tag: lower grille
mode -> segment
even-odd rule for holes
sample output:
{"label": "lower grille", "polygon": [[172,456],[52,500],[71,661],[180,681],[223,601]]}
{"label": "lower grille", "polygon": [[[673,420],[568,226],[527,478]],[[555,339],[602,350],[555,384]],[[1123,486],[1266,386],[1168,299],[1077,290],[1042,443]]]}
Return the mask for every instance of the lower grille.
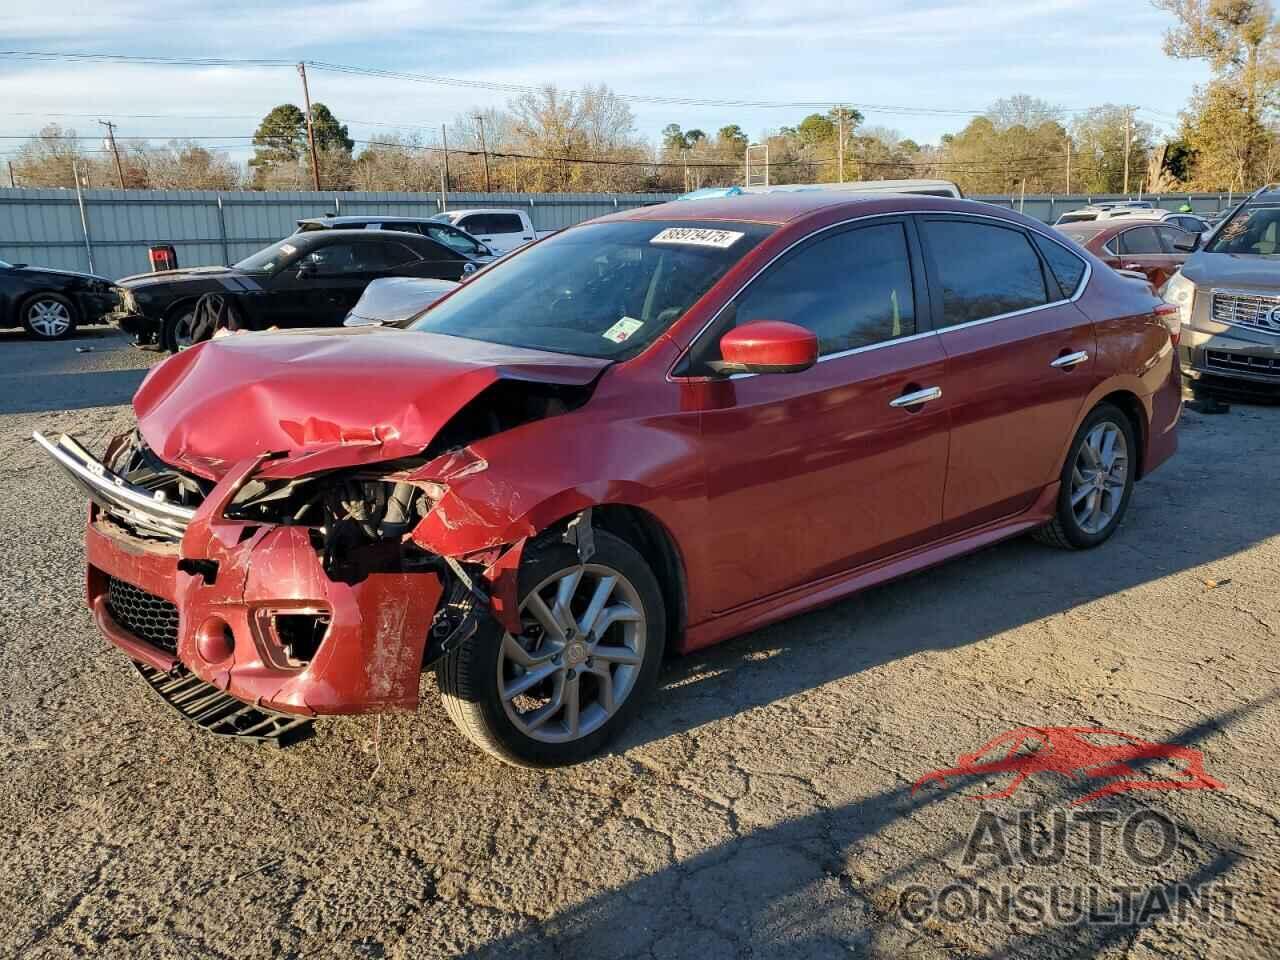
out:
{"label": "lower grille", "polygon": [[114,577],[108,577],[107,607],[113,619],[124,629],[150,644],[169,653],[176,654],[177,648],[179,619],[177,607],[170,602]]}
{"label": "lower grille", "polygon": [[313,731],[313,721],[309,718],[278,713],[238,700],[181,668],[175,673],[167,674],[134,660],[133,665],[155,693],[188,721],[210,733],[282,747],[310,736]]}
{"label": "lower grille", "polygon": [[1205,352],[1205,366],[1210,369],[1261,376],[1280,378],[1280,357],[1265,357],[1210,349]]}

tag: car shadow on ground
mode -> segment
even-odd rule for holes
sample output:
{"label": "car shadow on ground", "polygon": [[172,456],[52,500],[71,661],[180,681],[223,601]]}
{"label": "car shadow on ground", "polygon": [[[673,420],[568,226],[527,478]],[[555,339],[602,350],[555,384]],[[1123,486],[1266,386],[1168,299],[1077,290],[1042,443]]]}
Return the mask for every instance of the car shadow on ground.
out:
{"label": "car shadow on ground", "polygon": [[[930,785],[915,792],[907,785],[877,792],[855,802],[762,828],[597,896],[550,919],[528,923],[520,930],[467,953],[469,958],[582,956],[602,959],[631,956],[924,957],[1091,957],[1110,947],[1130,945],[1145,928],[1167,916],[1167,912],[1119,914],[1121,893],[1132,903],[1199,904],[1218,922],[1240,906],[1216,897],[1225,884],[1236,894],[1251,882],[1231,872],[1249,859],[1216,824],[1165,812],[1178,829],[1178,855],[1155,868],[1131,863],[1102,864],[1102,872],[1077,869],[1075,879],[1099,887],[1098,906],[1119,915],[1105,923],[1086,916],[1069,923],[1001,924],[975,935],[972,917],[938,919],[921,927],[904,922],[901,884],[926,876],[938,891],[958,882],[971,891],[984,882],[1037,883],[1024,867],[982,862],[964,868],[959,864],[968,835],[928,834],[936,845],[879,874],[859,861],[859,848],[897,820],[932,816],[930,809],[973,785],[952,780],[945,786]],[[1276,693],[1181,729],[1166,742],[1192,747],[1278,699]],[[1020,805],[1043,819],[1081,795],[1078,783],[1041,778],[1033,805]],[[1146,806],[1142,793],[1104,797],[1090,809],[1114,812],[1118,822]],[[1073,880],[1048,866],[1051,885]],[[999,817],[1016,818],[1019,810],[990,806]]]}
{"label": "car shadow on ground", "polygon": [[952,649],[988,640],[998,634],[1164,577],[1230,557],[1280,532],[1280,517],[1267,521],[1249,503],[1247,482],[1221,493],[1213,507],[1197,501],[1194,509],[1179,509],[1178,500],[1195,493],[1172,465],[1136,486],[1126,522],[1107,544],[1091,551],[1063,551],[1020,537],[865,592],[823,609],[667,662],[658,688],[633,726],[620,737],[619,751],[721,720],[922,651]]}
{"label": "car shadow on ground", "polygon": [[[4,355],[4,372],[0,374],[0,415],[52,412],[128,404],[147,372],[150,356],[134,350],[120,333],[111,327],[80,328],[66,340],[40,341],[28,337],[21,331],[0,331],[0,350]],[[123,353],[123,357],[110,356]]]}

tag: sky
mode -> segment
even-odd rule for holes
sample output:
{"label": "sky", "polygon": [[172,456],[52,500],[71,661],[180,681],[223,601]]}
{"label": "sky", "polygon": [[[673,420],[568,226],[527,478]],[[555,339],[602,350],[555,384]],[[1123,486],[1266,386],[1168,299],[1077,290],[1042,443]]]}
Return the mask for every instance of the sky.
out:
{"label": "sky", "polygon": [[[1002,0],[980,4],[938,0],[791,0],[787,2],[666,0],[650,5],[546,0],[518,3],[478,0],[447,4],[392,0],[278,0],[274,2],[163,0],[5,0],[0,49],[23,51],[322,61],[487,83],[576,87],[602,83],[627,96],[853,104],[864,113],[868,125],[887,127],[921,143],[934,143],[999,97],[1027,93],[1071,111],[1111,102],[1139,106],[1139,117],[1170,133],[1194,86],[1208,79],[1204,64],[1171,60],[1160,49],[1170,18],[1143,0]],[[298,72],[289,66],[176,66],[19,60],[0,58],[0,156],[49,120],[98,136],[97,118],[116,120],[118,137],[203,137],[242,160],[257,120],[279,102],[302,103]],[[481,88],[355,76],[312,69],[309,77],[312,99],[327,104],[358,140],[379,138],[396,129],[432,138],[440,125],[476,108],[503,107],[512,94]],[[638,134],[654,143],[667,123],[711,131],[735,122],[755,138],[769,129],[796,122],[814,108],[676,105],[631,101]]]}

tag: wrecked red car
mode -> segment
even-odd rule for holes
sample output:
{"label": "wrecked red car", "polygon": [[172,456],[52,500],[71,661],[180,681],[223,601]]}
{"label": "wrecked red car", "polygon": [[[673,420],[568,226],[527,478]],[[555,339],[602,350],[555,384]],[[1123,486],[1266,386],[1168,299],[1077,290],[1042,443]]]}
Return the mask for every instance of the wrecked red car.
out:
{"label": "wrecked red car", "polygon": [[169,703],[213,732],[285,741],[318,715],[415,709],[421,671],[434,665],[448,714],[480,747],[509,762],[550,766],[594,754],[629,720],[667,650],[691,651],[1026,530],[1062,547],[1095,547],[1119,525],[1135,482],[1175,452],[1180,389],[1167,307],[1031,219],[986,205],[942,198],[798,192],[680,202],[604,217],[530,246],[462,284],[409,328],[250,334],[203,344],[156,366],[136,394],[137,432],[115,439],[99,460],[70,438],[37,438],[89,494],[87,598],[100,628]]}

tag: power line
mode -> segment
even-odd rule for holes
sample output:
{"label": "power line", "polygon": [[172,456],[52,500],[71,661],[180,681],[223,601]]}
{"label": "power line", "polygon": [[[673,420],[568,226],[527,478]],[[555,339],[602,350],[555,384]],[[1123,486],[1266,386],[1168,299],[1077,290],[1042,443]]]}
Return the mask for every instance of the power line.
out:
{"label": "power line", "polygon": [[[617,98],[625,101],[660,105],[767,109],[798,109],[846,106],[869,112],[897,114],[907,116],[980,116],[988,113],[988,108],[978,109],[927,107],[860,102],[846,99],[777,101],[724,98],[703,98],[614,93]],[[74,62],[98,62],[174,66],[237,66],[296,67],[296,61],[272,58],[185,57],[169,56],[0,50],[0,58],[23,60],[62,60]],[[304,64],[315,70],[381,79],[388,79],[465,89],[476,89],[512,94],[536,93],[541,87],[533,85],[415,73],[331,62],[305,60]],[[1087,112],[1095,108],[1059,108],[1058,113],[1071,115]]]}

